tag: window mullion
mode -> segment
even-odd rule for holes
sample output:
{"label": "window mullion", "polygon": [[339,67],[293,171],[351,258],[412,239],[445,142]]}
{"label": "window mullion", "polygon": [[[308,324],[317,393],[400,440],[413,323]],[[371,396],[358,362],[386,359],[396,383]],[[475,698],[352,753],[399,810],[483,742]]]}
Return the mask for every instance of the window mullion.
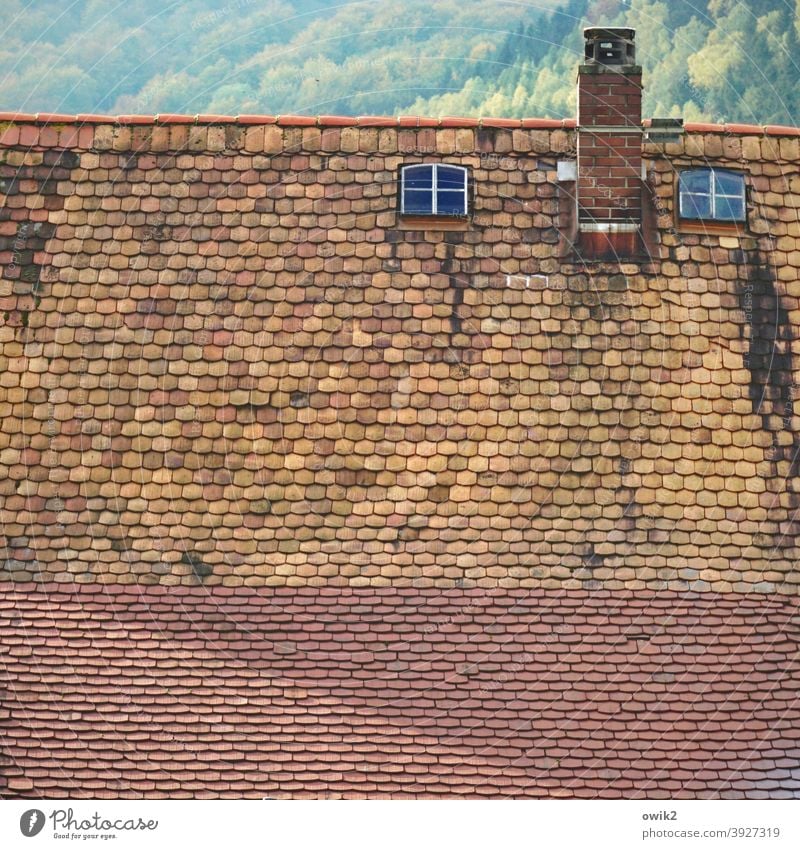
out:
{"label": "window mullion", "polygon": [[432,215],[438,215],[437,193],[438,181],[437,164],[433,164],[432,169]]}
{"label": "window mullion", "polygon": [[709,173],[710,190],[711,208],[711,215],[712,219],[717,219],[716,200],[716,174],[712,168]]}

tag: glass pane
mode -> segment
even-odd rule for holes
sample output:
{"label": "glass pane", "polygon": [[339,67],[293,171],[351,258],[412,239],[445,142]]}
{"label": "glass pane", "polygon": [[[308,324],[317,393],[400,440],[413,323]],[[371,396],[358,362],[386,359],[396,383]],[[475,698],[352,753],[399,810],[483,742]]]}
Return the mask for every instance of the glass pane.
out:
{"label": "glass pane", "polygon": [[429,215],[433,213],[433,193],[431,188],[427,190],[408,190],[404,192],[403,213],[408,214]]}
{"label": "glass pane", "polygon": [[465,182],[466,173],[463,169],[450,166],[439,166],[437,170],[437,188],[440,190],[446,190],[463,189]]}
{"label": "glass pane", "polygon": [[743,196],[744,192],[744,180],[741,175],[722,171],[724,172],[715,172],[715,191],[719,194],[737,196]]}
{"label": "glass pane", "polygon": [[680,215],[685,218],[698,219],[711,218],[711,200],[709,196],[703,195],[690,194],[682,192],[680,196]]}
{"label": "glass pane", "polygon": [[403,184],[406,189],[432,189],[433,185],[433,166],[416,166],[403,169]]}
{"label": "glass pane", "polygon": [[705,193],[710,194],[710,178],[711,172],[707,169],[699,169],[701,170],[685,171],[680,174],[680,188],[681,192]]}
{"label": "glass pane", "polygon": [[441,215],[462,215],[466,214],[464,193],[462,189],[461,191],[439,191],[437,194],[437,212]]}
{"label": "glass pane", "polygon": [[745,221],[745,212],[744,201],[742,197],[726,197],[718,195],[715,200],[715,218],[719,220],[730,221]]}

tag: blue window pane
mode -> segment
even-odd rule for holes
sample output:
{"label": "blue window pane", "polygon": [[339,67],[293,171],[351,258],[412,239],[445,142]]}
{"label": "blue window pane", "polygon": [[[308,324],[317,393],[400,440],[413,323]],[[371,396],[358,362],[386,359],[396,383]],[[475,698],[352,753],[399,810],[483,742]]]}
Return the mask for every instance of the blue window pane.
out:
{"label": "blue window pane", "polygon": [[465,201],[463,190],[455,192],[453,191],[441,191],[437,193],[437,213],[443,215],[462,215],[466,214]]}
{"label": "blue window pane", "polygon": [[462,166],[432,165],[409,166],[403,169],[401,177],[402,183],[402,210],[403,214],[420,215],[461,216],[467,214],[466,188],[467,182],[467,170]]}
{"label": "blue window pane", "polygon": [[695,195],[682,192],[680,196],[680,215],[685,218],[698,219],[711,218],[711,200],[710,196],[704,195]]}
{"label": "blue window pane", "polygon": [[680,195],[680,215],[685,218],[738,222],[746,221],[745,188],[745,180],[742,174],[719,169],[702,168],[682,172],[679,179]]}
{"label": "blue window pane", "polygon": [[711,171],[707,169],[682,172],[680,176],[680,192],[711,194]]}
{"label": "blue window pane", "polygon": [[720,220],[729,221],[745,221],[745,212],[744,201],[742,197],[729,197],[717,196],[715,200],[715,218]]}
{"label": "blue window pane", "polygon": [[444,166],[439,166],[437,170],[437,190],[452,190],[463,189],[465,182],[466,173],[463,169],[459,168]]}
{"label": "blue window pane", "polygon": [[715,174],[715,191],[719,194],[725,195],[740,196],[744,196],[744,180],[741,175],[722,171],[717,171]]}
{"label": "blue window pane", "polygon": [[432,190],[433,186],[433,166],[422,166],[420,167],[413,167],[404,169],[403,174],[403,184],[406,189],[425,189]]}
{"label": "blue window pane", "polygon": [[433,213],[433,193],[431,187],[426,190],[406,190],[404,194],[403,209],[403,213],[410,214],[429,215]]}

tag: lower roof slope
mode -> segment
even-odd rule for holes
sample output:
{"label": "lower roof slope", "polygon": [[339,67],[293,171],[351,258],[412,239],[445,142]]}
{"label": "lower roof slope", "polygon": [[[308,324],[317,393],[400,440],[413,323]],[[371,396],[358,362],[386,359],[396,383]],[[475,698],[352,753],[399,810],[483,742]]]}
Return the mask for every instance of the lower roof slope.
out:
{"label": "lower roof slope", "polygon": [[2,781],[8,797],[470,796],[493,797],[800,797],[799,603],[797,598],[661,592],[290,588],[265,589],[6,584],[0,597]]}

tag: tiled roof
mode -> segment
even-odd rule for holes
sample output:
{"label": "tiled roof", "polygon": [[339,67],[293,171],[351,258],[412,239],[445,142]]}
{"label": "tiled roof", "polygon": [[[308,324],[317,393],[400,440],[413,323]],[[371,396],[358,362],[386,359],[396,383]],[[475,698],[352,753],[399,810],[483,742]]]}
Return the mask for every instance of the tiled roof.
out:
{"label": "tiled roof", "polygon": [[[275,124],[282,126],[436,128],[568,129],[576,126],[575,119],[524,118],[520,119],[486,117],[370,116],[241,115],[200,114],[192,115],[167,113],[152,115],[120,115],[0,112],[0,123],[73,124],[118,124],[126,126],[185,124],[211,125],[228,124],[250,125]],[[800,136],[800,128],[791,126],[730,123],[687,122],[684,129],[688,132],[755,135]],[[649,126],[651,119],[644,119],[643,126]]]}
{"label": "tiled roof", "polygon": [[[3,129],[0,174],[0,575],[22,582],[79,575],[81,580],[239,585],[339,581],[384,587],[398,580],[531,587],[636,587],[796,594],[800,591],[797,459],[800,455],[796,316],[800,314],[800,224],[794,211],[800,139],[687,133],[672,153],[647,156],[648,184],[655,198],[652,252],[636,261],[587,265],[574,254],[575,199],[558,166],[575,155],[575,134],[565,130],[390,129],[253,126],[19,125]],[[751,234],[678,232],[675,227],[675,168],[711,163],[746,170]],[[472,173],[471,216],[448,231],[398,216],[398,172],[403,163],[445,158]]]}
{"label": "tiled roof", "polygon": [[7,795],[14,797],[299,796],[354,795],[530,797],[788,797],[800,795],[799,616],[797,599],[758,596],[595,591],[283,588],[269,589],[7,584],[0,605],[0,643],[4,659],[2,720]]}

